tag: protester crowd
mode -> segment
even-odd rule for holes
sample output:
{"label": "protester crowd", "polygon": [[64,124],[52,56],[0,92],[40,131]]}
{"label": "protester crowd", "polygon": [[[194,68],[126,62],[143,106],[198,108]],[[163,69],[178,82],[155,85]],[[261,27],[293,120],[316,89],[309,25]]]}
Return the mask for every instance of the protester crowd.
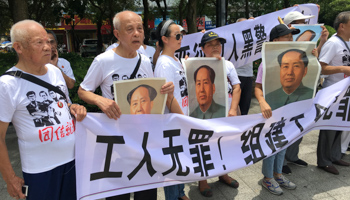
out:
{"label": "protester crowd", "polygon": [[[46,31],[42,25],[32,20],[23,20],[13,25],[10,33],[13,46],[18,56],[18,63],[0,77],[0,136],[0,172],[7,185],[7,190],[10,196],[16,199],[76,199],[75,160],[74,156],[75,126],[76,121],[82,121],[86,115],[86,108],[69,100],[68,88],[74,87],[75,80],[72,68],[67,60],[58,57],[56,35],[51,31]],[[165,113],[176,113],[203,119],[220,117],[220,106],[213,101],[204,99],[215,94],[214,79],[210,67],[202,67],[195,72],[196,94],[203,94],[203,98],[198,99],[199,107],[192,113],[188,113],[188,104],[181,103],[188,97],[187,85],[183,65],[175,55],[175,51],[181,47],[181,41],[186,31],[171,20],[165,20],[157,28],[153,37],[158,41],[156,49],[144,44],[144,33],[142,21],[139,15],[131,11],[124,11],[116,14],[113,21],[114,28],[113,32],[118,41],[100,55],[96,56],[78,90],[79,97],[88,104],[96,105],[111,119],[118,120],[122,114],[119,106],[114,99],[113,81],[125,79],[160,77],[166,78],[166,82],[158,93],[167,94]],[[334,27],[337,33],[328,39],[329,32],[323,27],[319,44],[311,53],[319,59],[324,77],[323,87],[327,87],[350,75],[350,63],[343,58],[350,58],[350,50],[348,46],[350,37],[350,11],[339,13],[334,22]],[[292,173],[286,162],[307,168],[308,163],[297,157],[302,138],[286,149],[263,160],[261,185],[274,195],[282,195],[284,189],[294,190],[298,187],[284,175]],[[253,65],[235,66],[225,59],[224,64],[228,80],[229,102],[230,106],[228,116],[247,115],[252,97]],[[350,134],[344,131],[320,130],[317,151],[317,166],[327,172],[336,175],[340,173],[334,165],[349,166],[342,158],[350,142]],[[278,104],[275,99],[263,95],[262,80],[264,66],[260,64],[255,86],[255,95],[258,101],[264,118],[270,118],[273,114],[273,110],[296,101],[307,99],[306,94],[310,92],[301,85],[281,87],[282,95],[291,100],[298,93],[305,93],[305,98],[296,99]],[[305,24],[305,20],[313,17],[304,15],[297,10],[286,15],[283,23],[276,26],[270,32],[269,42],[293,41],[292,35],[300,32],[292,24]],[[5,141],[6,132],[10,122],[14,125],[18,138],[22,165],[23,179],[16,175],[11,165]],[[222,45],[226,39],[211,31],[205,31],[202,36],[200,46],[206,57],[213,57],[221,61]],[[294,58],[302,57],[306,53],[295,50],[282,53],[280,58],[281,70],[283,65],[290,70],[285,74],[293,79],[296,73],[307,74],[307,64],[305,60],[301,70],[286,61],[285,55]],[[184,184],[164,187],[166,200],[189,199],[184,192]],[[135,192],[134,200],[157,199],[157,188]],[[198,181],[198,190],[205,197],[215,196],[206,180]],[[219,181],[235,189],[239,188],[239,182],[233,178],[225,174],[218,177]],[[115,200],[130,199],[130,193],[106,198]],[[28,185],[28,197],[22,193],[22,185]],[[94,93],[97,87],[101,88],[102,96]],[[243,23],[248,19],[241,18],[236,23]]]}

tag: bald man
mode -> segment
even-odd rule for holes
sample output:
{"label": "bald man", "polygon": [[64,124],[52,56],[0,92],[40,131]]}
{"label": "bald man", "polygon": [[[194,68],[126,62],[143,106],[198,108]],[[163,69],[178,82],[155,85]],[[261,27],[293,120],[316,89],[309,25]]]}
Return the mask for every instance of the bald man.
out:
{"label": "bald man", "polygon": [[[90,104],[97,105],[109,118],[117,120],[120,116],[122,114],[118,104],[113,100],[113,96],[111,88],[113,84],[113,75],[118,74],[123,80],[136,78],[136,74],[143,74],[143,78],[153,78],[152,66],[148,57],[142,54],[136,53],[142,44],[144,37],[144,31],[141,17],[132,11],[123,11],[116,14],[113,20],[114,29],[113,33],[120,43],[117,47],[98,55],[94,60],[89,69],[78,91],[79,97],[84,101]],[[162,86],[160,93],[163,94],[168,93],[167,106],[172,106],[172,110],[174,110],[174,103],[177,104],[176,110],[181,110],[180,106],[175,102],[171,103],[173,96],[174,86],[172,82],[169,82]],[[152,199],[156,199],[158,190],[154,189],[139,192],[135,192],[134,200],[141,199],[145,200]],[[126,194],[108,198],[106,199],[130,199],[130,194]],[[100,86],[102,91],[102,96],[98,95],[94,93],[95,89]],[[134,77],[130,76],[134,73]]]}
{"label": "bald man", "polygon": [[[58,130],[63,126],[71,127],[74,131],[74,122],[71,115],[75,116],[76,120],[81,121],[86,115],[86,111],[85,107],[75,104],[67,103],[66,98],[60,101],[59,106],[46,96],[34,99],[27,97],[27,94],[32,95],[38,94],[42,91],[48,91],[48,88],[42,86],[22,78],[26,75],[34,75],[38,78],[52,85],[65,87],[65,97],[69,95],[65,80],[60,70],[49,63],[51,58],[51,47],[48,36],[42,25],[32,20],[23,20],[13,25],[10,32],[13,45],[18,57],[18,63],[13,67],[7,71],[7,74],[0,77],[0,105],[1,109],[0,116],[0,171],[4,180],[7,185],[7,190],[10,196],[16,199],[34,199],[38,200],[51,199],[65,199],[72,200],[76,199],[76,190],[74,153],[75,137],[75,133],[60,135],[52,134],[54,130]],[[24,180],[16,175],[11,165],[5,141],[6,132],[10,122],[12,122],[16,130],[20,152],[23,176]],[[46,102],[51,102],[61,114],[60,120],[57,124],[37,123],[33,118],[33,111],[37,113],[43,113],[40,109]],[[22,191],[22,184],[28,185],[28,195],[26,198]],[[34,102],[37,105],[27,110],[27,106]],[[10,72],[17,72],[15,78]]]}

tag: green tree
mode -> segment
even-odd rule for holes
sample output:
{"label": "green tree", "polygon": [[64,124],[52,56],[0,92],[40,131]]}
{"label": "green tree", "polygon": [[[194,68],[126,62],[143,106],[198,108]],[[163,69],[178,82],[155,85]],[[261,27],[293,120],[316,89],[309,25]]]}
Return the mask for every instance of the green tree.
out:
{"label": "green tree", "polygon": [[1,9],[0,16],[0,27],[1,27],[0,31],[0,35],[2,35],[6,33],[8,33],[12,23],[11,13],[9,8],[8,1],[0,1],[0,11]]}
{"label": "green tree", "polygon": [[26,19],[28,19],[28,5],[27,0],[8,0],[8,3],[12,18],[14,24],[15,23],[19,21]]}
{"label": "green tree", "polygon": [[[166,0],[152,0],[150,1],[155,2],[158,8],[159,13],[163,18],[163,20],[166,20],[166,17],[168,13],[168,8]],[[161,6],[161,2],[162,2],[164,7]]]}
{"label": "green tree", "polygon": [[[78,39],[75,34],[75,26],[84,18],[87,4],[87,0],[65,0],[61,1],[65,13],[66,11],[67,15],[64,19],[65,23],[70,25],[71,27],[70,33],[72,37],[73,48],[72,51],[76,52],[79,48],[79,43]],[[75,17],[76,16],[78,17],[77,21]]]}
{"label": "green tree", "polygon": [[63,8],[60,0],[38,0],[34,1],[28,1],[28,10],[29,18],[42,23],[44,26],[49,27],[54,27],[55,23],[59,22],[62,14],[61,15],[61,10],[63,10]]}

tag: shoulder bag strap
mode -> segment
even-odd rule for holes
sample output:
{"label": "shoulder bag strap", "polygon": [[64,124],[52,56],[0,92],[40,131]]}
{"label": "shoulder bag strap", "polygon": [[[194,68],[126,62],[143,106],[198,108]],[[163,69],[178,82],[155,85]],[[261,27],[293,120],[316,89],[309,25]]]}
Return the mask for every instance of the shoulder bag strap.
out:
{"label": "shoulder bag strap", "polygon": [[130,79],[134,79],[136,77],[136,73],[138,72],[140,65],[141,61],[141,57],[140,53],[138,53],[139,57],[139,59],[133,72],[130,77]]}
{"label": "shoulder bag strap", "polygon": [[26,73],[21,72],[23,71],[18,70],[16,71],[9,71],[4,73],[3,75],[10,75],[18,78],[22,78],[26,80],[41,86],[60,94],[63,98],[64,97],[66,101],[67,100],[66,96],[63,91],[56,87],[51,84],[48,83],[36,77]]}
{"label": "shoulder bag strap", "polygon": [[336,37],[338,37],[345,45],[349,52],[350,54],[350,49],[346,42],[343,40],[344,39],[339,36],[337,34]]}

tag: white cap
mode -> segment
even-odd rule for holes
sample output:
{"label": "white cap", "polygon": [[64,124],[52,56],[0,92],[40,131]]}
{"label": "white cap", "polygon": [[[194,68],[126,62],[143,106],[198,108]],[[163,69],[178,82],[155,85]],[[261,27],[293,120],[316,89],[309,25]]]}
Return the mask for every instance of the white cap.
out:
{"label": "white cap", "polygon": [[306,16],[301,13],[298,11],[295,11],[288,13],[284,18],[283,20],[286,25],[289,25],[292,21],[306,19],[314,18],[315,17],[314,15]]}
{"label": "white cap", "polygon": [[185,31],[186,33],[186,30],[180,25],[178,25],[180,29],[180,32]]}

